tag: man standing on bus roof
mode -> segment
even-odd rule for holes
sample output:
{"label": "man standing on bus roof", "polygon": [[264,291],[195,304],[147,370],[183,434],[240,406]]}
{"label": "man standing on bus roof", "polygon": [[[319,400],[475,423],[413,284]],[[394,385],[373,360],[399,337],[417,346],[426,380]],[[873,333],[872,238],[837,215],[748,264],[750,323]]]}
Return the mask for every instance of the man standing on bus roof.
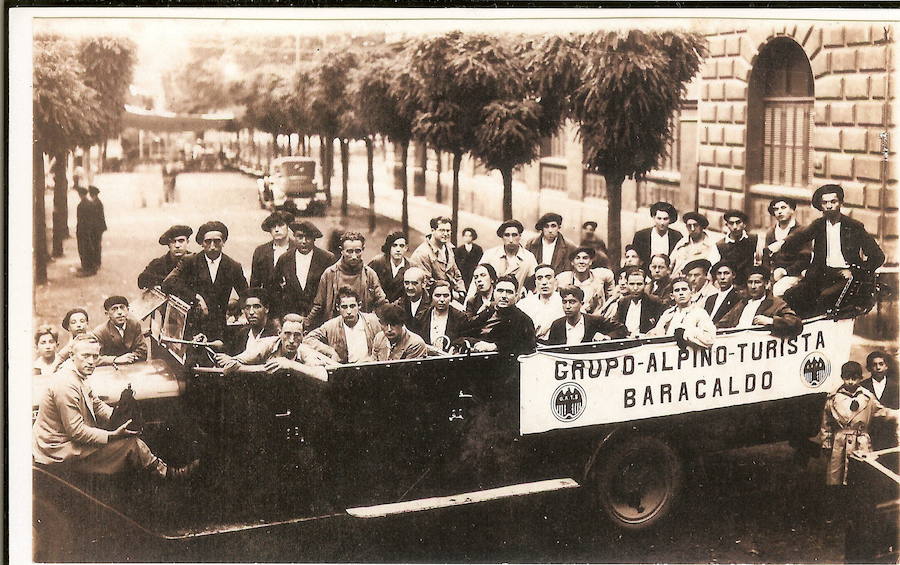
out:
{"label": "man standing on bus roof", "polygon": [[562,215],[553,212],[542,215],[535,225],[535,229],[539,231],[540,235],[528,243],[526,247],[535,257],[537,262],[550,265],[557,274],[567,270],[569,263],[569,255],[574,248],[560,232],[562,225]]}
{"label": "man standing on bus roof", "polygon": [[445,280],[451,283],[455,299],[462,301],[465,294],[465,284],[461,273],[457,265],[453,245],[449,243],[454,227],[450,218],[439,216],[430,220],[431,234],[426,236],[424,240],[412,254],[409,259],[410,264],[420,268],[433,280]]}
{"label": "man standing on bus roof", "polygon": [[761,325],[770,328],[773,335],[780,337],[791,337],[799,335],[802,331],[803,322],[784,300],[771,294],[769,290],[769,284],[771,276],[769,270],[763,266],[754,266],[750,268],[746,284],[746,296],[740,299],[732,308],[717,324],[717,328],[749,327]]}
{"label": "man standing on bus roof", "polygon": [[653,227],[638,230],[634,235],[632,243],[641,259],[644,266],[649,264],[651,256],[661,254],[670,256],[677,243],[682,239],[682,235],[679,231],[669,228],[670,224],[678,220],[678,213],[671,203],[659,201],[650,206],[650,214],[653,220]]}
{"label": "man standing on bus roof", "polygon": [[188,249],[189,238],[193,233],[193,229],[184,225],[173,225],[164,232],[158,240],[160,245],[167,245],[169,249],[165,255],[152,260],[138,277],[138,288],[147,289],[160,286],[167,275],[179,264],[183,257],[192,254]]}
{"label": "man standing on bus roof", "polygon": [[729,230],[728,234],[716,244],[719,255],[722,259],[732,264],[735,270],[735,284],[742,287],[745,283],[747,276],[751,267],[756,264],[760,264],[762,257],[762,241],[757,234],[749,234],[747,231],[748,215],[739,210],[730,210],[723,213],[723,218]]}
{"label": "man standing on bus roof", "polygon": [[804,229],[794,218],[797,203],[794,199],[786,197],[776,197],[771,200],[767,208],[771,216],[775,219],[775,224],[765,233],[763,253],[763,264],[771,269],[773,284],[772,291],[774,295],[781,296],[790,288],[799,282],[801,274],[809,265],[811,254],[807,246],[798,253],[787,253],[782,250],[784,240],[790,235]]}
{"label": "man standing on bus roof", "polygon": [[873,273],[885,262],[885,255],[876,241],[866,230],[862,223],[843,214],[841,210],[844,199],[844,190],[840,185],[829,184],[818,187],[812,197],[812,206],[822,212],[822,216],[813,221],[809,226],[786,237],[781,248],[782,252],[799,253],[807,243],[812,242],[813,259],[802,280],[785,293],[785,299],[804,317],[818,314],[834,307],[846,283],[852,276],[851,267],[856,266],[868,273]]}

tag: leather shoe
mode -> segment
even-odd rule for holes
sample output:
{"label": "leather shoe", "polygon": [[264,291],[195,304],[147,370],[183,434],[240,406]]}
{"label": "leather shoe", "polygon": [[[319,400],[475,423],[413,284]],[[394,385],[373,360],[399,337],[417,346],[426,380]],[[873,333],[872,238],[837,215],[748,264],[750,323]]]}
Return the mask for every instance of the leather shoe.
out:
{"label": "leather shoe", "polygon": [[188,479],[197,472],[200,466],[200,459],[196,459],[186,465],[181,467],[168,467],[166,473],[166,480],[183,481]]}

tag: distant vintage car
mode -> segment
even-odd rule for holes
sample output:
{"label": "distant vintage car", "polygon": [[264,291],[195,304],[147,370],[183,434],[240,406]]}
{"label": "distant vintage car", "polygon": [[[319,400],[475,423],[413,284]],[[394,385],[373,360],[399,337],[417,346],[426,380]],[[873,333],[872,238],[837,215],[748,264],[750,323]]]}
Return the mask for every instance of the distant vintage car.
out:
{"label": "distant vintage car", "polygon": [[310,215],[324,215],[326,208],[325,192],[321,187],[316,177],[316,159],[309,157],[281,157],[272,161],[270,165],[269,174],[263,178],[259,186],[259,192],[258,197],[261,208],[268,209],[285,206],[290,200],[297,209]]}
{"label": "distant vintage car", "polygon": [[[204,473],[188,485],[168,485],[127,474],[111,477],[73,473],[62,466],[33,465],[35,556],[41,560],[98,559],[76,541],[111,535],[128,540],[129,531],[164,544],[223,535],[267,535],[327,520],[370,519],[544,493],[583,492],[582,505],[618,527],[633,530],[649,529],[670,514],[681,492],[684,462],[710,451],[815,436],[825,396],[840,383],[840,365],[848,359],[854,320],[810,319],[799,337],[781,339],[760,328],[720,332],[711,350],[680,349],[672,338],[629,339],[544,348],[525,356],[491,353],[456,354],[413,360],[344,365],[328,369],[328,382],[251,370],[226,377],[202,349],[181,342],[188,307],[175,298],[156,294],[143,316],[151,337],[151,360],[138,365],[98,368],[89,380],[95,393],[111,403],[131,383],[145,420],[144,436],[157,454],[176,465],[202,456]],[[42,388],[35,385],[35,407]]]}

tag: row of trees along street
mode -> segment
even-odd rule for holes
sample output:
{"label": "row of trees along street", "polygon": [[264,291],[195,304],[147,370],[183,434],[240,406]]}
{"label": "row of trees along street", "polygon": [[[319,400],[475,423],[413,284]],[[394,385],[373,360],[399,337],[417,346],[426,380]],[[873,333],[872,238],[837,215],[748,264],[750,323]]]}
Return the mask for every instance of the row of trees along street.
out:
{"label": "row of trees along street", "polygon": [[46,283],[48,254],[44,199],[45,195],[44,155],[49,156],[54,180],[52,227],[52,254],[57,257],[63,254],[63,240],[68,236],[68,191],[67,170],[68,154],[76,148],[101,144],[119,134],[125,99],[131,82],[135,60],[135,48],[132,42],[121,38],[95,37],[76,41],[58,35],[36,35],[34,42],[33,103],[34,114],[33,163],[33,248],[36,284]]}
{"label": "row of trees along street", "polygon": [[[373,144],[377,135],[390,141],[399,155],[403,230],[408,230],[407,154],[411,140],[419,140],[436,151],[452,154],[451,216],[458,226],[460,163],[467,153],[489,168],[498,170],[503,180],[503,217],[513,218],[512,187],[514,169],[539,157],[540,139],[556,133],[567,119],[573,121],[585,146],[585,167],[605,177],[609,204],[607,235],[611,259],[617,262],[620,252],[622,183],[627,177],[640,177],[656,167],[671,137],[672,118],[689,82],[698,71],[707,48],[699,34],[674,31],[615,30],[581,34],[528,36],[453,32],[361,47],[341,45],[315,50],[282,69],[269,69],[231,89],[246,108],[242,124],[277,136],[296,133],[321,137],[323,177],[330,199],[334,141],[339,143],[342,169],[347,172],[350,140],[364,140],[367,149],[370,210],[374,209]],[[347,212],[346,173],[341,195],[342,214]]]}
{"label": "row of trees along street", "polygon": [[[370,228],[374,228],[374,142],[378,138],[390,140],[399,156],[403,230],[409,231],[407,168],[408,146],[413,139],[452,157],[451,217],[458,226],[460,164],[467,153],[489,169],[499,171],[503,180],[503,217],[513,218],[512,185],[514,169],[539,157],[540,140],[558,131],[567,119],[575,123],[585,147],[585,167],[605,177],[609,207],[607,238],[611,261],[617,262],[620,252],[622,182],[629,177],[639,178],[656,167],[671,137],[672,117],[706,53],[705,40],[699,34],[677,31],[616,30],[564,35],[525,35],[452,32],[391,42],[330,41],[327,45],[302,44],[294,37],[290,56],[253,55],[261,40],[239,38],[228,41],[199,43],[191,59],[166,77],[170,110],[195,113],[237,109],[238,127],[264,131],[274,136],[298,134],[305,154],[310,136],[320,137],[322,175],[330,205],[335,141],[339,144],[343,177],[341,213],[347,215],[349,145],[354,139],[365,142],[368,165]],[[94,39],[75,44],[54,36],[35,39],[35,231],[36,283],[46,280],[46,251],[42,191],[42,154],[64,156],[68,150],[118,134],[121,104],[134,64],[133,50],[122,40]],[[217,62],[241,63],[236,74]],[[283,45],[286,38],[268,38],[268,43]],[[55,186],[65,194],[65,178]],[[63,227],[67,215],[59,213]],[[57,202],[54,198],[54,229]]]}

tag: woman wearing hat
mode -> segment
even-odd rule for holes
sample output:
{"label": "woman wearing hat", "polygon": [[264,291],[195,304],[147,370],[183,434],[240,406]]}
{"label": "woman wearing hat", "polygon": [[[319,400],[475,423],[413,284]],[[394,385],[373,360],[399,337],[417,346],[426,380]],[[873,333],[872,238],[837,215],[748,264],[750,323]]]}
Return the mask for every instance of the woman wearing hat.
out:
{"label": "woman wearing hat", "polygon": [[56,371],[60,366],[64,362],[71,356],[72,345],[76,336],[84,334],[88,332],[89,320],[88,314],[86,310],[82,308],[73,308],[66,313],[61,324],[64,329],[69,332],[70,338],[67,344],[58,351],[51,372]]}
{"label": "woman wearing hat", "polygon": [[261,230],[271,235],[271,241],[260,245],[253,252],[251,263],[251,269],[250,286],[255,288],[262,287],[269,282],[274,273],[276,263],[279,258],[290,249],[291,245],[289,227],[295,218],[289,213],[284,211],[274,211],[261,223]]}
{"label": "woman wearing hat", "polygon": [[572,251],[569,255],[569,262],[571,269],[558,274],[556,278],[559,286],[576,286],[584,292],[583,309],[585,313],[594,313],[614,291],[615,279],[613,272],[609,269],[604,267],[591,269],[591,265],[596,252],[593,247],[581,246]]}
{"label": "woman wearing hat", "polygon": [[410,264],[406,256],[408,248],[408,241],[403,232],[397,231],[389,234],[381,247],[381,252],[370,261],[368,265],[377,275],[388,301],[393,302],[404,296],[403,276]]}

